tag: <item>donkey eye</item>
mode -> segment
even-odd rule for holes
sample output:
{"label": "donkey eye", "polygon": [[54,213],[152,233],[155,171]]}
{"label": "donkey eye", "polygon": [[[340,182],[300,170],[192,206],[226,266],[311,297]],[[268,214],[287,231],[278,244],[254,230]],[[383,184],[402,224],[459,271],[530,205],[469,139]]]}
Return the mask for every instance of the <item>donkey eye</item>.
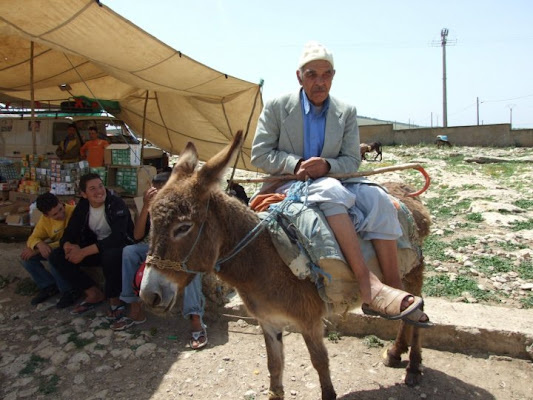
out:
{"label": "donkey eye", "polygon": [[192,224],[187,222],[183,222],[174,227],[172,231],[172,238],[177,239],[187,234],[191,228]]}

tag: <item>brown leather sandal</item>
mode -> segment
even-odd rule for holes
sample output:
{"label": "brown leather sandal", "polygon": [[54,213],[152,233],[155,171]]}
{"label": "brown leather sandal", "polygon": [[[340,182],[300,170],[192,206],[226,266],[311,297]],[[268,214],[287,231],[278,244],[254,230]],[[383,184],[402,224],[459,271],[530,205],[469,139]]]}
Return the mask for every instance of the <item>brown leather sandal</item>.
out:
{"label": "brown leather sandal", "polygon": [[[378,294],[374,298],[370,304],[363,303],[362,307],[362,311],[367,315],[379,316],[386,319],[393,320],[403,319],[423,306],[423,299],[412,295],[402,290],[397,289],[384,285]],[[414,298],[414,302],[402,311],[401,310],[402,303],[405,298],[411,296]]]}

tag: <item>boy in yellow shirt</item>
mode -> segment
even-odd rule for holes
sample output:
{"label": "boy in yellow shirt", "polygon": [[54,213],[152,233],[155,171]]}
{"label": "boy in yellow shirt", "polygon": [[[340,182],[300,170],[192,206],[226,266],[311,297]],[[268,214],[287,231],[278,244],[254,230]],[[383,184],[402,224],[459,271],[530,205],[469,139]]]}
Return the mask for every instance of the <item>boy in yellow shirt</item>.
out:
{"label": "boy in yellow shirt", "polygon": [[62,278],[53,265],[49,264],[50,271],[47,270],[42,263],[43,260],[47,260],[53,248],[58,247],[61,238],[75,207],[75,206],[61,203],[55,195],[51,193],[45,193],[37,197],[36,202],[37,209],[43,213],[27,241],[27,247],[21,252],[22,264],[39,288],[39,292],[31,301],[31,305],[36,305],[61,292],[62,296],[57,305],[58,308],[63,308],[72,304],[76,301],[77,297],[71,286],[66,280]]}

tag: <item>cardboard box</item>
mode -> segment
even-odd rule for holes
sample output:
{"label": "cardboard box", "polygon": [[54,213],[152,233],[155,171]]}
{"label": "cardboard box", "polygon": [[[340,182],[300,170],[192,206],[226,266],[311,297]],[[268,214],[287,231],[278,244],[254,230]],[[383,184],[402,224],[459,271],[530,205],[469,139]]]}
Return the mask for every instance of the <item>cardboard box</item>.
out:
{"label": "cardboard box", "polygon": [[14,203],[18,202],[19,203],[23,203],[29,206],[31,203],[35,201],[38,196],[38,194],[33,194],[14,191],[9,192],[9,200]]}
{"label": "cardboard box", "polygon": [[8,215],[21,214],[28,214],[29,205],[25,203],[8,201],[0,202],[0,221],[7,220]]}
{"label": "cardboard box", "polygon": [[28,213],[23,213],[25,214],[11,214],[6,217],[6,224],[8,225],[19,226],[28,225],[29,221],[29,217]]}

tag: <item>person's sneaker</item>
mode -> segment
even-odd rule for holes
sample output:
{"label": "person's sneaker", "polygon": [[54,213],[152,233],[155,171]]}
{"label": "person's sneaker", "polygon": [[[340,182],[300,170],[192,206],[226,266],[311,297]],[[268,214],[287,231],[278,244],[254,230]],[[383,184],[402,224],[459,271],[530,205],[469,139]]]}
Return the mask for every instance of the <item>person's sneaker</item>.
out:
{"label": "person's sneaker", "polygon": [[49,298],[59,293],[58,288],[54,285],[53,285],[46,288],[40,290],[38,294],[33,298],[31,300],[31,305],[36,305],[43,302]]}
{"label": "person's sneaker", "polygon": [[78,291],[72,290],[62,294],[61,298],[59,300],[56,305],[56,308],[61,309],[68,307],[75,304],[75,303],[79,297],[79,296],[77,292]]}

